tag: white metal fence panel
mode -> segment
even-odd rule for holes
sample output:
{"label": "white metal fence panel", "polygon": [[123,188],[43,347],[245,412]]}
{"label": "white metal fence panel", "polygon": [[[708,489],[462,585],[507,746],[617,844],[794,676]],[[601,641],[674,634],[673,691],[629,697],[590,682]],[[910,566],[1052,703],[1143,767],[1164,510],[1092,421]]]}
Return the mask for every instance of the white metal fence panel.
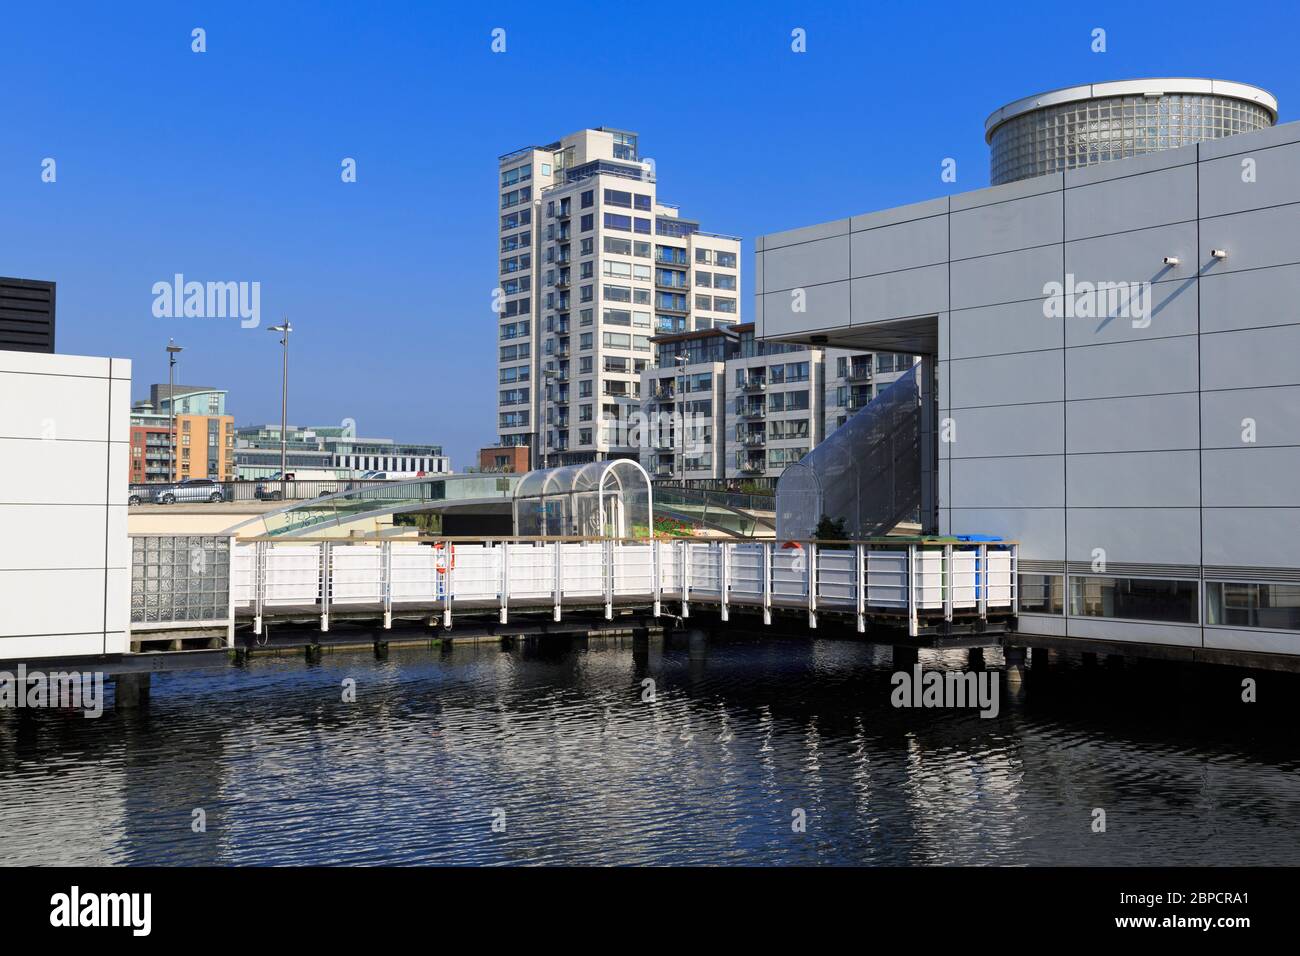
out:
{"label": "white metal fence panel", "polygon": [[425,602],[445,599],[446,566],[454,560],[454,546],[449,545],[442,549],[419,545],[405,545],[393,543],[391,547],[390,590],[391,601],[395,604],[406,602]]}
{"label": "white metal fence panel", "polygon": [[232,561],[232,584],[234,605],[238,608],[251,607],[255,601],[255,578],[256,544],[240,544],[235,546]]}
{"label": "white metal fence panel", "polygon": [[561,545],[562,558],[563,597],[594,598],[604,596],[604,545],[600,543],[567,543]]}
{"label": "white metal fence panel", "polygon": [[730,599],[737,602],[758,604],[762,602],[764,590],[764,552],[767,546],[763,544],[739,544],[730,546],[729,564],[731,585]]}
{"label": "white metal fence panel", "polygon": [[508,578],[509,586],[510,601],[538,601],[553,596],[555,583],[554,548],[532,544],[504,544],[503,548],[509,560]]}
{"label": "white metal fence panel", "polygon": [[384,599],[383,580],[383,549],[372,545],[332,545],[330,549],[331,564],[330,573],[330,604],[382,603]]}
{"label": "white metal fence panel", "polygon": [[915,604],[916,608],[933,609],[944,608],[944,554],[940,551],[917,551],[914,570]]}
{"label": "white metal fence panel", "polygon": [[264,606],[310,605],[318,603],[320,595],[320,557],[323,544],[306,545],[277,545],[266,549],[264,553]]}
{"label": "white metal fence panel", "polygon": [[950,585],[952,589],[952,607],[965,609],[975,607],[978,601],[977,584],[978,551],[970,549],[954,549],[952,553],[952,566],[950,570]]}
{"label": "white metal fence panel", "polygon": [[808,565],[808,549],[804,547],[787,548],[775,547],[773,551],[771,573],[772,571],[771,594],[774,603],[792,603],[807,604]]}
{"label": "white metal fence panel", "polygon": [[906,551],[869,550],[866,555],[866,567],[867,589],[866,604],[870,607],[907,609],[908,556]]}
{"label": "white metal fence panel", "polygon": [[848,607],[856,607],[857,593],[857,555],[855,550],[819,548],[817,552],[817,606]]}
{"label": "white metal fence panel", "polygon": [[620,543],[613,544],[614,568],[614,595],[650,595],[654,588],[654,574],[652,546],[644,544]]}
{"label": "white metal fence panel", "polygon": [[660,582],[661,594],[680,596],[686,543],[679,540],[660,542]]}
{"label": "white metal fence panel", "polygon": [[503,548],[486,545],[469,545],[457,544],[455,551],[455,568],[452,574],[453,601],[494,601],[500,598],[501,555],[505,553]]}
{"label": "white metal fence panel", "polygon": [[992,607],[1010,607],[1012,599],[1011,551],[998,549],[989,551],[987,555],[987,606]]}
{"label": "white metal fence panel", "polygon": [[689,589],[691,598],[698,596],[720,598],[721,576],[721,543],[690,543],[686,545],[687,559],[690,563],[689,578]]}

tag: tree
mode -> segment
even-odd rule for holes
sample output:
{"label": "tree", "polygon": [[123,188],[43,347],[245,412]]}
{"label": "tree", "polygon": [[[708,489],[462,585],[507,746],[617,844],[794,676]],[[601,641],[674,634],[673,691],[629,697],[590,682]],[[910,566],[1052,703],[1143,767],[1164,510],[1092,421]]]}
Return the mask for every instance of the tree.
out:
{"label": "tree", "polygon": [[832,519],[823,513],[814,532],[814,539],[821,541],[847,541],[848,537],[845,527],[845,518]]}

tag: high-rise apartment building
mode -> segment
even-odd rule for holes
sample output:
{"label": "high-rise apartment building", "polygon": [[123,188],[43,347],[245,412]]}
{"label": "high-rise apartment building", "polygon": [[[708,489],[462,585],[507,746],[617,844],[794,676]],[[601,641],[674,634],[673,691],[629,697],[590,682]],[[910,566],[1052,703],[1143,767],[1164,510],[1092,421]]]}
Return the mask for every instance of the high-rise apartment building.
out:
{"label": "high-rise apartment building", "polygon": [[675,206],[659,201],[654,165],[640,157],[637,133],[600,127],[579,131],[545,146],[526,147],[500,157],[498,340],[498,430],[500,445],[530,447],[532,468],[637,455],[642,372],[653,363],[651,337],[728,326],[740,321],[740,240],[700,231],[698,222],[682,217]]}

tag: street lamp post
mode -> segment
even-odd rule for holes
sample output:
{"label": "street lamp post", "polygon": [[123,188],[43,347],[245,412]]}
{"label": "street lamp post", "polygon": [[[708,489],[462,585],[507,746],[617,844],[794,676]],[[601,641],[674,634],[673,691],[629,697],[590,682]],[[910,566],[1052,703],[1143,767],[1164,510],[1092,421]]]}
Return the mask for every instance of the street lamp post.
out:
{"label": "street lamp post", "polygon": [[280,499],[285,501],[287,493],[286,475],[287,471],[287,352],[289,336],[293,329],[287,318],[279,325],[270,327],[269,331],[281,333],[282,357],[282,412],[280,437],[281,451],[281,465],[280,476],[281,492]]}
{"label": "street lamp post", "polygon": [[170,339],[166,349],[168,356],[169,379],[168,388],[169,426],[169,481],[177,481],[176,462],[175,396],[174,391],[174,368],[176,364],[176,355],[183,351],[183,347],[175,345],[174,340]]}

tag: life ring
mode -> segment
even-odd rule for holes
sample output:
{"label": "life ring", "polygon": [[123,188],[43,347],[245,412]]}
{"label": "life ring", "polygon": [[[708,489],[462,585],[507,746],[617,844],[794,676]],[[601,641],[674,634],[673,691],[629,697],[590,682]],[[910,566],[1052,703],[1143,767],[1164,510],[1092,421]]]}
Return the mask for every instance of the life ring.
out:
{"label": "life ring", "polygon": [[435,554],[435,570],[440,574],[445,574],[455,568],[455,550],[454,545],[444,542],[439,542],[434,544]]}

